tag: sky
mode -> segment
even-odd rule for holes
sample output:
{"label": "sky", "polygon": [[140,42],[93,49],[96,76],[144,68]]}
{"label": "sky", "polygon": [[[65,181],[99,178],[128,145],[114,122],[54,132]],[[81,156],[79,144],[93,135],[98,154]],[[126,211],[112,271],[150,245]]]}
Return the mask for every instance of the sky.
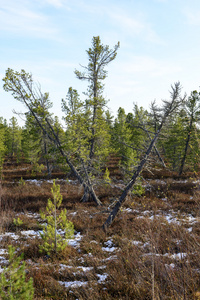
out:
{"label": "sky", "polygon": [[[189,95],[191,91],[200,89],[200,0],[194,0],[69,0],[0,0],[0,115],[8,121],[14,115],[12,111],[25,112],[25,108],[21,103],[16,101],[10,93],[4,91],[2,79],[5,75],[5,71],[10,68],[18,72],[22,69],[32,74],[34,81],[40,83],[42,92],[48,92],[53,103],[53,113],[61,119],[63,115],[61,108],[61,99],[65,97],[70,86],[77,89],[82,100],[86,98],[83,93],[87,91],[88,82],[83,82],[77,79],[74,73],[75,68],[83,72],[82,66],[88,66],[88,57],[86,52],[91,46],[93,36],[100,36],[101,42],[112,49],[119,40],[120,46],[117,56],[107,67],[108,75],[105,81],[104,96],[109,101],[108,106],[115,117],[119,107],[123,107],[127,113],[132,112],[134,102],[148,110],[151,101],[155,100],[160,104],[162,99],[168,99],[171,84],[180,81],[183,93]],[[23,121],[18,118],[19,125],[23,125]]]}

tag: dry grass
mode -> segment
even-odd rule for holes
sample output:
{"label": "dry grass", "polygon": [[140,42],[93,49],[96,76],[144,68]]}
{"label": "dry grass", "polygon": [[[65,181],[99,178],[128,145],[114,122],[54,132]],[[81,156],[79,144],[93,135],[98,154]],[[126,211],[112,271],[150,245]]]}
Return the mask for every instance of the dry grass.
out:
{"label": "dry grass", "polygon": [[[103,207],[97,208],[91,203],[79,203],[83,191],[79,185],[73,183],[61,182],[61,192],[63,196],[63,207],[67,208],[68,217],[74,224],[76,231],[81,233],[82,238],[77,247],[69,246],[56,256],[46,256],[39,252],[40,238],[27,238],[21,233],[26,230],[39,231],[41,221],[37,215],[33,213],[45,208],[48,199],[51,195],[50,190],[52,184],[44,182],[40,185],[28,183],[21,185],[17,183],[10,185],[5,183],[3,187],[1,212],[0,235],[9,231],[19,235],[19,239],[14,240],[9,236],[2,237],[1,246],[6,249],[9,244],[17,245],[18,253],[23,252],[27,267],[27,277],[33,277],[35,289],[35,299],[106,299],[164,299],[200,299],[200,219],[200,207],[198,187],[190,180],[186,182],[177,181],[167,178],[163,184],[154,179],[150,181],[151,189],[142,197],[134,197],[131,193],[128,197],[122,210],[106,233],[102,229],[102,225],[108,216],[107,209],[120,193],[120,188],[114,187],[97,186],[97,194],[103,202]],[[58,281],[85,283],[81,287],[74,286],[64,287]],[[23,222],[22,226],[15,227],[12,220],[18,216]]]}

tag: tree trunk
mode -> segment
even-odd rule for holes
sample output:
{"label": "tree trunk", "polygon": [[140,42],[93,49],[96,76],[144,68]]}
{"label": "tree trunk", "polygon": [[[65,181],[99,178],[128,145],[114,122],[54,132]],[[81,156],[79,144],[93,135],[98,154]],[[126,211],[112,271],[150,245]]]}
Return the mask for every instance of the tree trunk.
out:
{"label": "tree trunk", "polygon": [[143,168],[152,150],[159,135],[162,124],[161,125],[159,129],[152,140],[146,153],[144,157],[141,161],[138,167],[129,183],[127,185],[119,199],[113,209],[103,226],[103,229],[106,231],[109,226],[111,225],[119,210],[125,200],[126,196],[133,186],[136,180]]}
{"label": "tree trunk", "polygon": [[189,145],[191,135],[192,125],[193,123],[191,118],[189,129],[187,138],[185,146],[184,154],[182,159],[179,173],[179,176],[182,174],[185,163],[186,158]]}

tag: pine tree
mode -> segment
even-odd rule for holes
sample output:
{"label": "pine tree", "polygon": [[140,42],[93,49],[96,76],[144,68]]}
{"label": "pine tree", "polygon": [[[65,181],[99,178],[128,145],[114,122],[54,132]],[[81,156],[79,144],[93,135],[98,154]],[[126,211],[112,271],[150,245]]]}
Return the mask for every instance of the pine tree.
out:
{"label": "pine tree", "polygon": [[185,114],[183,110],[178,114],[172,118],[169,119],[166,127],[163,131],[163,138],[158,141],[159,147],[163,149],[164,156],[167,164],[168,164],[168,167],[174,171],[178,171],[180,167],[180,162],[183,155],[184,149],[184,145],[183,140],[184,142],[186,138],[185,123]]}
{"label": "pine tree", "polygon": [[[6,130],[5,125],[3,121],[3,119],[1,116],[0,121],[0,180],[2,179],[2,172],[3,164],[6,152],[7,149],[5,144],[6,134]],[[1,186],[1,182],[0,181],[0,186]]]}
{"label": "pine tree", "polygon": [[[73,237],[74,233],[74,228],[73,223],[67,220],[67,213],[66,209],[63,209],[59,212],[62,202],[62,196],[60,193],[60,185],[57,185],[54,179],[53,184],[51,191],[53,197],[53,201],[49,198],[45,213],[41,212],[40,214],[42,219],[46,221],[47,225],[43,225],[43,233],[41,233],[41,238],[42,236],[43,243],[40,247],[40,251],[45,252],[49,255],[54,252],[56,254],[61,251],[66,247],[68,243],[68,239]],[[65,234],[65,239],[58,232],[59,228],[60,229],[64,230]]]}
{"label": "pine tree", "polygon": [[194,135],[196,127],[197,122],[199,122],[200,120],[200,92],[198,93],[197,91],[193,91],[186,101],[184,106],[186,113],[186,117],[188,122],[186,129],[187,135],[185,143],[184,153],[182,158],[181,160],[181,164],[179,172],[179,175],[181,175],[183,171],[189,148],[189,147],[191,144],[192,136],[195,137]]}
{"label": "pine tree", "polygon": [[21,144],[22,138],[22,130],[18,124],[17,119],[14,117],[13,116],[10,120],[10,122],[6,131],[6,138],[7,150],[8,154],[12,157],[16,157],[17,161],[18,159],[19,161],[22,155],[22,148]]}
{"label": "pine tree", "polygon": [[4,269],[0,276],[0,298],[3,300],[29,300],[33,299],[34,293],[33,283],[33,279],[31,277],[28,282],[27,280],[26,282],[25,269],[25,262],[22,262],[23,257],[22,255],[17,257],[15,254],[15,248],[11,246],[10,245],[8,249],[9,257],[9,266],[5,268]]}
{"label": "pine tree", "polygon": [[90,131],[89,148],[89,158],[92,159],[95,155],[97,156],[102,155],[103,151],[98,151],[106,148],[105,146],[109,144],[108,139],[108,128],[106,128],[106,122],[105,109],[107,102],[102,95],[104,86],[102,82],[107,76],[107,72],[105,68],[108,64],[116,58],[117,52],[119,48],[119,41],[114,47],[114,49],[109,49],[109,45],[104,45],[102,44],[99,36],[97,36],[92,38],[92,47],[87,50],[88,57],[89,61],[87,66],[84,68],[86,72],[81,72],[75,69],[75,73],[78,79],[85,80],[89,82],[86,105],[87,105],[87,110],[89,114],[89,120],[88,127]]}

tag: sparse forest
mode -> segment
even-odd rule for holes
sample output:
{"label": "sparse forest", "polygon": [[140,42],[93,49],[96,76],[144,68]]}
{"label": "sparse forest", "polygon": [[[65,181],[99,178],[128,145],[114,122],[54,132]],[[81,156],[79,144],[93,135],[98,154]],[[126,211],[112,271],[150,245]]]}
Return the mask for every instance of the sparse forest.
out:
{"label": "sparse forest", "polygon": [[[19,126],[15,115],[9,120],[0,117],[0,242],[0,299],[169,299],[200,299],[200,200],[199,178],[200,170],[200,93],[196,90],[187,95],[179,82],[172,83],[168,97],[159,106],[154,100],[148,110],[133,102],[132,112],[126,113],[122,105],[114,117],[109,109],[109,103],[104,97],[104,81],[108,75],[107,68],[108,64],[117,64],[118,43],[112,48],[102,44],[99,36],[93,37],[91,47],[87,50],[88,64],[75,72],[76,78],[87,82],[85,95],[81,97],[75,87],[68,87],[66,95],[60,103],[64,115],[57,117],[51,112],[52,104],[48,93],[42,91],[42,87],[34,82],[33,76],[24,70],[18,71],[7,69],[3,79],[5,91],[12,94],[15,99],[23,104],[27,111],[23,114],[24,126]],[[26,280],[19,286],[17,282],[23,275]],[[11,270],[15,266],[16,276],[11,278]],[[19,270],[20,261],[23,261],[22,276]],[[28,285],[31,291],[25,296]],[[14,258],[14,250],[18,257]]]}

